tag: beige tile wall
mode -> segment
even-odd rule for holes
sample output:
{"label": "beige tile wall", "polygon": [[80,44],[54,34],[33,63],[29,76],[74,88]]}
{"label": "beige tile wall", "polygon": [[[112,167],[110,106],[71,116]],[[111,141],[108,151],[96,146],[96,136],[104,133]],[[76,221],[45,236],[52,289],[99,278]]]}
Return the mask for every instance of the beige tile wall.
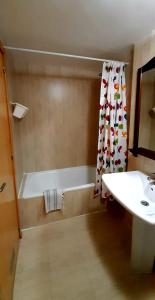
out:
{"label": "beige tile wall", "polygon": [[[139,68],[145,64],[152,58],[155,56],[155,36],[152,36],[146,40],[142,43],[137,44],[134,49],[133,68],[132,86],[131,99],[130,122],[129,139],[129,148],[133,148],[134,125],[135,108],[136,94],[136,89],[137,69]],[[129,161],[128,168],[129,170],[133,170],[138,169],[145,172],[150,172],[154,171],[155,173],[155,161],[144,157],[140,155],[136,158],[131,155],[129,155]]]}
{"label": "beige tile wall", "polygon": [[11,71],[11,67],[10,63],[7,62],[7,82],[8,98],[9,106],[10,110],[9,108],[11,130],[13,141],[13,149],[14,163],[15,171],[16,185],[17,191],[18,193],[20,183],[22,176],[23,173],[21,161],[21,156],[19,155],[20,151],[20,145],[18,142],[18,134],[16,130],[14,130],[14,121],[12,115],[13,107],[11,103],[12,103],[14,99],[13,88],[13,84],[12,86],[13,80],[13,75]]}
{"label": "beige tile wall", "polygon": [[30,110],[23,120],[14,120],[13,124],[14,132],[15,156],[17,171],[20,175],[18,177],[18,183],[23,172],[29,172],[69,167],[74,166],[87,165],[96,163],[96,154],[98,130],[98,114],[99,84],[99,80],[95,79],[58,77],[41,75],[19,74],[14,73],[12,82],[15,101],[27,106]]}

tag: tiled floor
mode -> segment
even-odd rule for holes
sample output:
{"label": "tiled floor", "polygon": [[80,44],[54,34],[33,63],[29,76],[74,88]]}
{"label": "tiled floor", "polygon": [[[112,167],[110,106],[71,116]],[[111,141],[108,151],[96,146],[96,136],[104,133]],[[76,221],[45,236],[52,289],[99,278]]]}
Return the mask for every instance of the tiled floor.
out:
{"label": "tiled floor", "polygon": [[38,227],[24,232],[20,246],[16,276],[14,294],[14,300],[97,300],[119,300],[126,299],[155,300],[155,275],[142,275],[134,274],[130,268],[130,244],[131,234],[124,224],[121,216],[105,212],[77,217]]}

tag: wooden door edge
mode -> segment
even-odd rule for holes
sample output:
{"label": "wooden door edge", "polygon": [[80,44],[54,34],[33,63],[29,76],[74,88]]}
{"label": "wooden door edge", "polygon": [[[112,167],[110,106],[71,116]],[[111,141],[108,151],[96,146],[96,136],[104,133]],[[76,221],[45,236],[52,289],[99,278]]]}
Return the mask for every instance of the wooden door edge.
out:
{"label": "wooden door edge", "polygon": [[14,159],[13,142],[13,130],[11,120],[11,116],[9,104],[8,95],[8,85],[6,75],[6,57],[5,50],[1,41],[0,42],[0,50],[3,56],[4,73],[5,81],[5,88],[6,96],[7,114],[9,126],[9,135],[11,148],[12,156],[13,159],[12,160],[13,180],[13,182],[15,193],[15,198],[17,213],[17,218],[18,226],[19,238],[22,238],[21,224],[20,221],[19,204],[17,193],[16,182],[15,180],[16,176],[15,168],[14,163]]}

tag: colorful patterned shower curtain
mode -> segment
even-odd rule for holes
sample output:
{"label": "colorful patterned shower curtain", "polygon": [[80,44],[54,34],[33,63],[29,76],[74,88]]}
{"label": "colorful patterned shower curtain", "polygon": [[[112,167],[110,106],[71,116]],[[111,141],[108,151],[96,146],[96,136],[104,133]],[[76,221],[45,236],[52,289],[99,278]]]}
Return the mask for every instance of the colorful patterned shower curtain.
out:
{"label": "colorful patterned shower curtain", "polygon": [[113,62],[115,63],[104,63],[103,67],[101,84],[100,99],[99,124],[98,147],[97,161],[96,176],[96,180],[95,195],[98,195],[102,193],[102,197],[106,196],[105,195],[105,190],[102,191],[102,174],[105,173],[117,172],[121,172],[126,170],[127,157],[127,116],[126,95],[125,72],[123,63]]}

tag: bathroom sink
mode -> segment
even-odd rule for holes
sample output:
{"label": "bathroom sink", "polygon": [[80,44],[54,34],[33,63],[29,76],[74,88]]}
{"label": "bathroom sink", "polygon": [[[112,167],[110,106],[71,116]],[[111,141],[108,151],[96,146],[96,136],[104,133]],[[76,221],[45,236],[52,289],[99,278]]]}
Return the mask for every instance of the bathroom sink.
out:
{"label": "bathroom sink", "polygon": [[145,194],[147,198],[148,197],[150,201],[152,201],[155,205],[155,186],[154,181],[152,184],[150,181],[150,184],[148,184],[145,190]]}
{"label": "bathroom sink", "polygon": [[146,222],[150,224],[155,224],[155,185],[148,181],[148,176],[139,171],[132,171],[130,172],[126,172],[106,174],[102,175],[102,179],[105,185],[108,189],[114,196],[118,202],[128,210],[134,215],[140,218]]}
{"label": "bathroom sink", "polygon": [[129,172],[115,173],[108,174],[104,174],[102,177],[103,182],[108,189],[113,195],[118,202],[125,208],[132,213],[133,217],[132,228],[132,234],[131,257],[131,262],[132,266],[136,272],[147,273],[151,273],[153,270],[155,254],[155,190],[155,186],[152,181],[148,181],[148,176],[139,171],[133,171]]}

